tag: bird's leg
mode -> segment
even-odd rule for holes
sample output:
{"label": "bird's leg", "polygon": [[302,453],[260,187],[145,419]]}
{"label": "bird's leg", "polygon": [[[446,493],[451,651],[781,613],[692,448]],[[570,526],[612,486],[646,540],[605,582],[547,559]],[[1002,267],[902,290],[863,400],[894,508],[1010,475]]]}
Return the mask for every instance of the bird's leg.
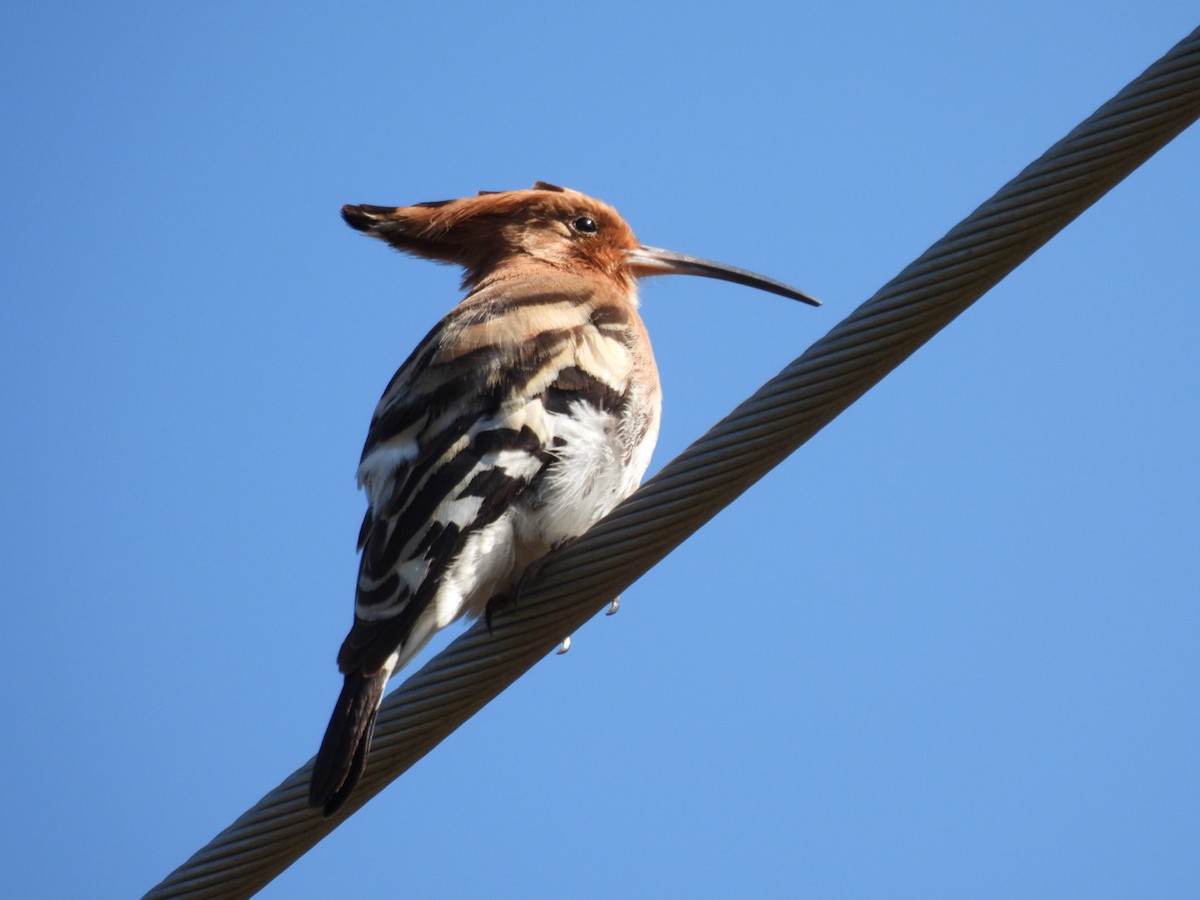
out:
{"label": "bird's leg", "polygon": [[492,596],[488,601],[484,613],[485,622],[490,636],[493,634],[493,623],[495,614],[499,609],[516,601],[516,592],[511,590],[501,592]]}
{"label": "bird's leg", "polygon": [[511,589],[497,593],[490,598],[485,609],[484,616],[490,635],[493,631],[493,623],[495,615],[504,607],[516,605],[525,587],[536,579],[538,573],[545,562],[559,548],[555,547],[543,557],[531,563]]}
{"label": "bird's leg", "polygon": [[574,536],[555,543],[545,555],[528,565],[514,586],[509,590],[496,594],[489,600],[485,609],[484,616],[490,635],[493,631],[493,623],[496,613],[506,606],[515,606],[525,588],[536,580],[542,568],[550,558],[575,540]]}
{"label": "bird's leg", "polygon": [[527,566],[525,570],[517,582],[513,590],[513,600],[516,601],[526,588],[536,581],[545,565],[556,555],[576,540],[576,537],[568,537],[554,543],[547,553]]}
{"label": "bird's leg", "polygon": [[[556,542],[546,554],[529,565],[522,574],[512,590],[495,596],[489,601],[484,614],[491,634],[493,615],[502,606],[517,603],[524,590],[536,581],[543,567],[548,561],[576,539],[575,537],[569,537]],[[571,645],[571,638],[568,634],[563,640],[557,652],[560,655],[567,652]]]}

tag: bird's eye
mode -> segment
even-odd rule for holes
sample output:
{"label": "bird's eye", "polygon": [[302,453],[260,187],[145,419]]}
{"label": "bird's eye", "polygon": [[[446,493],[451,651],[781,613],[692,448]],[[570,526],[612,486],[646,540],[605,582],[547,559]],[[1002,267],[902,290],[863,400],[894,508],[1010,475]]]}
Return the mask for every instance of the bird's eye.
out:
{"label": "bird's eye", "polygon": [[578,232],[588,234],[596,233],[598,229],[597,223],[593,218],[586,216],[580,216],[573,220],[571,224],[573,229]]}

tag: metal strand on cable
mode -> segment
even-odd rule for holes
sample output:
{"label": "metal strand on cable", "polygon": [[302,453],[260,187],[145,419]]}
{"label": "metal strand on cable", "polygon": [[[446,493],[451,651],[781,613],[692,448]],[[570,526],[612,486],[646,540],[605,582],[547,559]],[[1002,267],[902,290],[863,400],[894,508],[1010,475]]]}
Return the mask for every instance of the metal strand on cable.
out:
{"label": "metal strand on cable", "polygon": [[320,840],[342,820],[399,776],[698,528],[846,408],[1108,190],[1200,116],[1200,32],[1199,28],[987,201],[812,347],[708,432],[581,539],[545,565],[536,584],[496,620],[493,634],[479,622],[393,692],[382,707],[365,777],[345,808],[328,821],[307,806],[306,795],[310,761],[148,893],[147,897],[244,897],[255,893]]}

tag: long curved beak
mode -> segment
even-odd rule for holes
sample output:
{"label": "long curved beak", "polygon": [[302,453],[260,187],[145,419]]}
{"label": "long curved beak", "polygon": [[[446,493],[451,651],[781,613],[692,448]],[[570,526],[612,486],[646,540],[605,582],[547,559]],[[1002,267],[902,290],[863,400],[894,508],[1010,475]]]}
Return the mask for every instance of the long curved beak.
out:
{"label": "long curved beak", "polygon": [[743,269],[688,255],[643,245],[635,249],[626,251],[626,261],[635,277],[670,274],[694,275],[732,282],[780,295],[814,306],[821,306],[820,301],[783,283]]}

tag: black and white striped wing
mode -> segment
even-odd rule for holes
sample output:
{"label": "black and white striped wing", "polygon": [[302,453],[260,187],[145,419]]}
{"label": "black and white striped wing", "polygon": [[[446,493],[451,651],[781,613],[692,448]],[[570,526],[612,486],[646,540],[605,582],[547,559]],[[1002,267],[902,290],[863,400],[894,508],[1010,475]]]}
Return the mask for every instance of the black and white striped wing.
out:
{"label": "black and white striped wing", "polygon": [[359,537],[361,556],[357,587],[355,624],[338,655],[341,670],[377,671],[411,636],[420,616],[428,611],[448,569],[473,534],[497,521],[552,461],[537,430],[527,421],[528,413],[503,347],[489,348],[487,355],[494,357],[482,378],[479,370],[454,361],[438,365],[423,344],[400,370],[382,401],[371,428],[359,472],[371,501]]}
{"label": "black and white striped wing", "polygon": [[[515,508],[529,490],[542,491],[550,471],[575,459],[561,423],[584,407],[604,416],[619,417],[629,399],[639,322],[630,308],[597,293],[587,280],[562,278],[554,291],[481,291],[455,309],[425,338],[397,373],[377,407],[358,474],[371,502],[360,536],[361,557],[355,624],[338,657],[341,671],[374,672],[419,629],[418,641],[428,636],[428,621],[422,619],[433,603],[446,604],[476,576],[485,585],[498,571],[478,572],[460,558],[472,537]],[[584,516],[579,523],[562,522],[555,539],[580,533],[597,516]],[[499,557],[517,552],[520,548],[494,547],[488,555]],[[455,618],[439,607],[437,628]],[[580,470],[574,477],[585,484],[591,473]],[[604,501],[607,510],[620,498],[614,495]],[[484,558],[480,569],[501,564]]]}

